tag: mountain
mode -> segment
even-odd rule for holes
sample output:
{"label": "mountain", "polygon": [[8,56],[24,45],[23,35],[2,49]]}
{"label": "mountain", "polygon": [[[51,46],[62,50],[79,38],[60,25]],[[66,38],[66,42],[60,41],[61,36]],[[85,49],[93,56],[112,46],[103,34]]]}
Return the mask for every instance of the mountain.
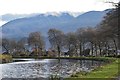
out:
{"label": "mountain", "polygon": [[18,18],[29,17],[39,15],[34,13],[32,14],[5,14],[0,16],[2,17],[1,20],[4,21],[10,21]]}
{"label": "mountain", "polygon": [[62,13],[61,15],[57,16],[51,15],[47,15],[47,16],[44,14],[37,15],[32,17],[28,17],[17,19],[10,21],[7,23],[3,25],[2,26],[2,31],[3,37],[14,38],[27,37],[29,33],[37,31],[41,32],[44,36],[47,36],[47,33],[50,28],[54,28],[59,29],[65,32],[74,31],[78,28],[81,27],[85,27],[90,26],[95,27],[99,22],[100,24],[100,22],[108,11],[109,10],[104,10],[106,11],[93,11],[87,12],[76,17],[71,16],[69,13]]}

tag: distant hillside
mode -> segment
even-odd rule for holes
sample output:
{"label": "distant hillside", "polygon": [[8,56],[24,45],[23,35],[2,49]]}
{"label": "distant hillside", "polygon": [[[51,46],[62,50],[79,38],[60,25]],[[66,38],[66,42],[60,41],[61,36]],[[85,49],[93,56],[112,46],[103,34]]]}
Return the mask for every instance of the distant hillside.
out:
{"label": "distant hillside", "polygon": [[87,12],[83,14],[78,16],[79,17],[74,17],[72,16],[68,13],[63,13],[59,16],[55,16],[51,15],[45,16],[45,14],[41,14],[36,16],[30,17],[25,18],[17,19],[10,21],[2,26],[2,31],[3,37],[16,38],[20,37],[24,37],[28,36],[28,35],[30,32],[39,31],[45,36],[47,36],[47,33],[50,28],[56,28],[61,30],[65,32],[74,31],[78,28],[80,27],[84,27],[91,26],[93,27],[97,25],[103,18],[108,11],[109,10],[104,10],[106,11],[93,11]]}

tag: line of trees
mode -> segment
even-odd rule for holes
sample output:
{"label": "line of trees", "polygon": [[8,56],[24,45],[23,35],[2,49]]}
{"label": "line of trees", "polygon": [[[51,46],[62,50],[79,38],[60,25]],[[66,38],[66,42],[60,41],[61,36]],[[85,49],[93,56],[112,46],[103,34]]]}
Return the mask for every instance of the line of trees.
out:
{"label": "line of trees", "polygon": [[[56,55],[57,53],[59,57],[63,54],[63,52],[67,51],[67,55],[72,56],[102,56],[117,55],[118,47],[117,45],[118,43],[117,39],[118,40],[114,35],[113,38],[111,34],[111,36],[107,33],[103,33],[103,30],[98,27],[96,28],[88,27],[86,28],[80,28],[75,32],[69,32],[65,34],[65,33],[60,30],[54,29],[50,29],[48,32],[48,38],[51,45],[51,49],[56,51]],[[34,54],[38,55],[40,53],[40,49],[41,51],[45,51],[45,43],[44,39],[41,35],[41,33],[37,32],[33,32],[31,33],[30,33],[28,38],[26,39],[24,39],[24,38],[17,41],[13,40],[5,39],[2,40],[2,45],[4,49],[5,49],[8,54],[8,52],[11,53],[15,52],[18,53],[23,53],[27,51],[25,45],[26,44],[28,44],[28,46],[34,48],[35,50]],[[86,50],[89,50],[89,52],[86,52]],[[110,54],[111,53],[113,54]]]}
{"label": "line of trees", "polygon": [[[110,55],[115,56],[119,55],[118,54],[118,50],[120,49],[120,42],[119,44],[120,36],[120,27],[118,23],[120,16],[120,2],[119,2],[116,7],[116,8],[109,11],[104,18],[104,20],[96,27],[90,27],[80,28],[75,32],[69,32],[65,34],[65,33],[60,30],[53,28],[54,29],[49,29],[48,34],[48,38],[51,45],[51,49],[55,50],[59,57],[63,54],[63,52],[67,51],[66,54],[66,55],[73,56],[112,56]],[[2,47],[5,49],[7,53],[11,53],[16,51],[17,52],[22,52],[22,53],[27,51],[29,50],[26,50],[25,44],[27,44],[35,49],[34,52],[37,56],[40,52],[43,53],[42,51],[46,52],[45,51],[45,42],[43,36],[38,32],[33,32],[31,33],[30,33],[28,38],[26,39],[24,39],[24,38],[18,41],[6,39],[2,39]]]}

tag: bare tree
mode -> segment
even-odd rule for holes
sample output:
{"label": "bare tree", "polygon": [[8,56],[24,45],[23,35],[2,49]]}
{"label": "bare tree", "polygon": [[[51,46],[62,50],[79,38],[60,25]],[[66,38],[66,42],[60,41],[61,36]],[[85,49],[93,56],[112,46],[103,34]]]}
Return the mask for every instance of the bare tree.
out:
{"label": "bare tree", "polygon": [[82,51],[84,51],[84,47],[85,39],[84,41],[85,37],[84,36],[85,28],[79,28],[78,30],[77,28],[76,35],[78,40],[79,48],[79,52],[80,50],[79,54],[82,55]]}
{"label": "bare tree", "polygon": [[36,49],[37,55],[38,55],[39,51],[38,53],[38,49],[39,49],[43,50],[44,46],[44,42],[43,38],[39,32],[33,32],[29,34],[28,40],[28,44]]}
{"label": "bare tree", "polygon": [[2,38],[2,47],[7,51],[5,52],[9,53],[10,45],[10,41],[8,39],[4,38],[3,40]]}
{"label": "bare tree", "polygon": [[[78,42],[76,34],[74,32],[70,32],[66,34],[66,42],[69,52],[70,53],[72,53],[72,50],[76,52],[74,53],[78,56],[77,52],[78,48],[77,50],[78,46]],[[73,55],[73,54],[69,54],[72,55]]]}
{"label": "bare tree", "polygon": [[16,50],[17,46],[17,44],[15,40],[12,40],[4,38],[3,40],[2,38],[2,46],[6,51],[8,53],[12,53]]}
{"label": "bare tree", "polygon": [[25,52],[25,46],[26,42],[25,38],[23,38],[18,41],[17,42],[17,50],[19,50],[23,52]]}
{"label": "bare tree", "polygon": [[60,56],[61,50],[64,44],[63,45],[64,41],[64,33],[62,31],[55,29],[49,29],[48,34],[49,42],[51,43],[52,47],[52,48],[57,49],[58,53],[59,58]]}
{"label": "bare tree", "polygon": [[100,29],[101,30],[101,34],[102,34],[106,37],[113,41],[116,52],[116,56],[117,55],[117,51],[119,47],[119,42],[120,44],[119,40],[120,42],[120,32],[119,34],[120,31],[119,26],[119,22],[118,22],[120,18],[120,13],[119,15],[120,9],[120,2],[118,3],[113,3],[111,4],[115,4],[116,8],[113,9],[108,12],[106,16],[105,16],[103,21],[101,22],[99,30]]}
{"label": "bare tree", "polygon": [[94,51],[95,41],[95,35],[96,37],[95,32],[96,31],[95,28],[89,27],[85,29],[87,30],[84,31],[84,35],[86,43],[90,43],[89,48],[91,45],[91,55],[93,56],[94,55]]}

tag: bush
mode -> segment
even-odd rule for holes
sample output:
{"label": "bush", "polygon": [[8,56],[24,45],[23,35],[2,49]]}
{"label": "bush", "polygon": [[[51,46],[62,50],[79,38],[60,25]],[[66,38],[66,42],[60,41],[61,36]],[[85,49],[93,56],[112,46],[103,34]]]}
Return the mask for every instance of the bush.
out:
{"label": "bush", "polygon": [[0,54],[0,62],[3,63],[7,63],[12,62],[12,56],[10,55],[4,54]]}

